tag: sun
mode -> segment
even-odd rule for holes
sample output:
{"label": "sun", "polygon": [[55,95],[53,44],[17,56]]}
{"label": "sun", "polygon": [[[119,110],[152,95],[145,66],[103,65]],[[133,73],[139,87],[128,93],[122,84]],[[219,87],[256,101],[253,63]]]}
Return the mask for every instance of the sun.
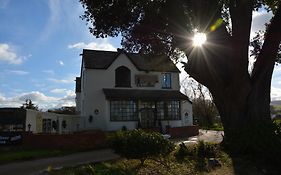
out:
{"label": "sun", "polygon": [[199,46],[200,47],[206,42],[207,38],[205,33],[195,33],[193,39],[193,45],[197,47]]}

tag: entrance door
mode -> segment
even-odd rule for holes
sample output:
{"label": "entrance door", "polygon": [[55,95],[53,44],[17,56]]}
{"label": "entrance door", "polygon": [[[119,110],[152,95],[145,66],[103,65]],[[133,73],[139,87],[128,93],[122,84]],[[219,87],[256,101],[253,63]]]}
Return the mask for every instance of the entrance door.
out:
{"label": "entrance door", "polygon": [[156,123],[155,110],[155,102],[141,102],[140,105],[140,114],[141,118],[140,119],[141,127],[144,128],[152,128],[156,127]]}

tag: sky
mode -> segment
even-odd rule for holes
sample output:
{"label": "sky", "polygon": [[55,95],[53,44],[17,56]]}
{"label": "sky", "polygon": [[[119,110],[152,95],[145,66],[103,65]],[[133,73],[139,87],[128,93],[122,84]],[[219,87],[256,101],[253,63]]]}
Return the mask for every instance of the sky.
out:
{"label": "sky", "polygon": [[[78,0],[0,0],[0,107],[18,107],[23,104],[26,99],[31,99],[39,108],[44,110],[52,108],[58,108],[62,106],[71,106],[75,105],[75,77],[80,76],[81,57],[82,49],[85,48],[91,49],[116,51],[120,47],[120,38],[97,39],[90,34],[86,22],[78,17],[83,14],[83,9]],[[275,68],[272,83],[272,100],[281,100],[281,66]],[[252,33],[264,28],[264,23],[270,19],[272,15],[263,11],[253,13],[253,22]]]}

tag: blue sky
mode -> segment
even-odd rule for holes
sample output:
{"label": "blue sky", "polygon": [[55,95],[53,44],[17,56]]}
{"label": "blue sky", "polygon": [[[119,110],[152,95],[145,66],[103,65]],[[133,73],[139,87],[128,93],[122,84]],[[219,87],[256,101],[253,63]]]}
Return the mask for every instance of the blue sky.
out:
{"label": "blue sky", "polygon": [[[81,57],[79,56],[83,48],[89,48],[103,50],[116,50],[120,45],[120,38],[96,39],[90,34],[87,25],[78,17],[84,12],[78,0],[0,0],[0,83],[0,107],[8,106],[17,107],[23,103],[27,98],[32,100],[41,108],[45,109],[57,107],[64,105],[75,105],[74,101],[75,95],[74,91],[75,85],[74,79],[80,72]],[[281,68],[278,66],[274,74],[272,90],[273,99],[281,99]],[[263,27],[264,22],[270,19],[270,15],[264,12],[254,13],[254,17],[253,32]]]}

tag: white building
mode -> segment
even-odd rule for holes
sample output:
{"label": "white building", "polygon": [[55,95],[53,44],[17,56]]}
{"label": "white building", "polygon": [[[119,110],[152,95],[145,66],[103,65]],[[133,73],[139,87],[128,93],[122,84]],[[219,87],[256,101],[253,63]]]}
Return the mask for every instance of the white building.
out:
{"label": "white building", "polygon": [[71,133],[76,132],[80,130],[80,116],[76,115],[71,115],[59,114],[47,112],[43,112],[34,110],[17,108],[0,108],[0,131],[20,131],[31,132],[35,134],[40,133],[54,133],[58,134],[67,133]]}
{"label": "white building", "polygon": [[142,128],[161,128],[165,130],[166,126],[173,127],[191,126],[193,124],[192,109],[192,104],[188,97],[184,95],[180,92],[179,74],[180,72],[170,59],[165,56],[151,57],[143,56],[133,53],[127,53],[120,49],[118,52],[88,50],[84,49],[82,54],[81,75],[76,78],[76,105],[77,111],[81,116],[81,128],[89,129],[118,130],[125,126],[127,129]]}

